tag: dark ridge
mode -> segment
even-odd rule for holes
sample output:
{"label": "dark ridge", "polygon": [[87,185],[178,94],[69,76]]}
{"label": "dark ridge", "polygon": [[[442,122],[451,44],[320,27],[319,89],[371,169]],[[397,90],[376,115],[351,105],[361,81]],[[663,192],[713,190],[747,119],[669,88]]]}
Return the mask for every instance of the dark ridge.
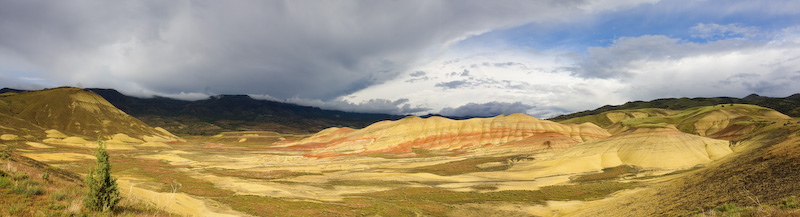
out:
{"label": "dark ridge", "polygon": [[313,133],[329,127],[341,127],[362,128],[372,123],[384,120],[395,120],[405,117],[395,115],[348,112],[329,110],[324,110],[319,108],[266,100],[258,100],[245,95],[224,95],[214,96],[204,100],[192,101],[187,101],[162,97],[142,98],[127,96],[113,89],[88,89],[100,95],[119,109],[139,119],[152,126],[160,126],[176,134],[205,135],[214,134],[225,131],[235,131],[256,130],[273,131],[281,133]]}
{"label": "dark ridge", "polygon": [[723,104],[751,104],[773,109],[784,114],[794,117],[800,117],[800,94],[795,94],[784,98],[766,97],[755,94],[751,94],[746,97],[741,99],[737,98],[729,97],[697,98],[670,98],[658,99],[650,101],[636,101],[628,102],[622,105],[607,105],[593,110],[589,110],[570,114],[562,115],[549,119],[553,121],[560,121],[583,116],[599,114],[607,111],[629,109],[656,108],[679,110],[695,107],[704,106],[709,106]]}
{"label": "dark ridge", "polygon": [[489,118],[493,116],[448,116],[437,114],[426,114],[428,115],[418,116],[422,118],[437,117],[441,117],[456,120],[464,120],[474,118]]}
{"label": "dark ridge", "polygon": [[0,89],[0,94],[11,92],[14,93],[18,93],[26,91],[24,90],[15,89],[9,88],[4,88]]}

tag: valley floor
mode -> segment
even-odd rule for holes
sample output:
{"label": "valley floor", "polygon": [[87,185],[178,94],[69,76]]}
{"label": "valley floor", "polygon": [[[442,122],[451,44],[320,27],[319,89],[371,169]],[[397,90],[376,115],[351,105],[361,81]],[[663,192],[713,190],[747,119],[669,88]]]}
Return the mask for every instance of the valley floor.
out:
{"label": "valley floor", "polygon": [[[172,214],[199,216],[213,215],[218,216],[268,215],[293,216],[433,215],[438,216],[564,216],[615,196],[630,194],[640,191],[648,185],[681,176],[682,171],[660,170],[642,170],[637,168],[622,166],[594,172],[562,174],[539,176],[529,168],[538,159],[546,158],[555,152],[521,153],[437,153],[419,150],[416,157],[399,157],[381,154],[344,156],[327,158],[305,157],[303,153],[269,145],[270,142],[298,136],[261,132],[227,133],[209,137],[184,137],[185,142],[170,143],[167,147],[156,147],[110,151],[114,175],[118,177],[122,196],[139,200]],[[89,149],[33,143],[16,144],[17,153],[68,171],[84,174],[95,161]]]}

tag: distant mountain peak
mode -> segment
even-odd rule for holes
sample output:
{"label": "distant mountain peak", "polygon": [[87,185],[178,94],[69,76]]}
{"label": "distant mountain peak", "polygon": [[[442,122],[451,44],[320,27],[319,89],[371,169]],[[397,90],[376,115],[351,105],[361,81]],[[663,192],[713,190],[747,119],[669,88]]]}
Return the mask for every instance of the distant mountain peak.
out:
{"label": "distant mountain peak", "polygon": [[753,93],[741,99],[748,101],[755,100],[763,97],[760,96],[760,95]]}
{"label": "distant mountain peak", "polygon": [[0,89],[0,94],[10,92],[18,93],[20,92],[24,92],[24,90],[15,89],[9,88],[4,88]]}

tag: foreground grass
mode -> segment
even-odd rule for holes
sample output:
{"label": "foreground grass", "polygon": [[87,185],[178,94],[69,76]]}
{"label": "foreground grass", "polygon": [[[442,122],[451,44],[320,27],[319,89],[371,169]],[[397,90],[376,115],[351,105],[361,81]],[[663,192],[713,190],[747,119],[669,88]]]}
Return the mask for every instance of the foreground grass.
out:
{"label": "foreground grass", "polygon": [[690,213],[691,216],[703,217],[730,216],[800,216],[800,201],[796,196],[792,196],[783,199],[779,204],[764,204],[757,206],[743,206],[741,207],[736,204],[731,202],[722,204],[711,209],[705,210],[700,209],[700,210]]}
{"label": "foreground grass", "polygon": [[83,187],[77,183],[68,182],[49,176],[45,180],[39,171],[21,166],[10,161],[0,165],[0,204],[4,204],[0,210],[0,216],[169,216],[170,214],[157,210],[145,203],[124,198],[112,212],[108,213],[95,212],[83,208],[83,202],[85,191]]}

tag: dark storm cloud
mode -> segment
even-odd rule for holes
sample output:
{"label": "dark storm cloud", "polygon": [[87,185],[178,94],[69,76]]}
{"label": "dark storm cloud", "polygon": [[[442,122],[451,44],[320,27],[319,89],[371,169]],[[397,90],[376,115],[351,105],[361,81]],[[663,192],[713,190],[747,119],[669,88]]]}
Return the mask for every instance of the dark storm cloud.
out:
{"label": "dark storm cloud", "polygon": [[[581,13],[588,7],[584,1],[543,0],[537,1],[508,1],[488,3],[481,1],[176,1],[64,1],[12,0],[3,2],[0,7],[0,58],[19,59],[30,64],[36,75],[58,85],[75,85],[80,83],[88,87],[110,87],[132,92],[177,94],[181,92],[213,94],[229,93],[266,94],[280,98],[298,97],[328,100],[392,78],[412,65],[422,53],[432,49],[441,49],[454,42],[474,34],[536,21],[551,21]],[[617,4],[612,2],[601,7],[614,8]]]}
{"label": "dark storm cloud", "polygon": [[535,108],[535,106],[524,104],[520,102],[509,103],[503,102],[491,102],[487,103],[480,104],[476,103],[469,103],[465,105],[454,108],[445,108],[440,111],[440,114],[448,116],[476,116],[485,117],[494,116],[502,114],[526,113],[531,109]]}

